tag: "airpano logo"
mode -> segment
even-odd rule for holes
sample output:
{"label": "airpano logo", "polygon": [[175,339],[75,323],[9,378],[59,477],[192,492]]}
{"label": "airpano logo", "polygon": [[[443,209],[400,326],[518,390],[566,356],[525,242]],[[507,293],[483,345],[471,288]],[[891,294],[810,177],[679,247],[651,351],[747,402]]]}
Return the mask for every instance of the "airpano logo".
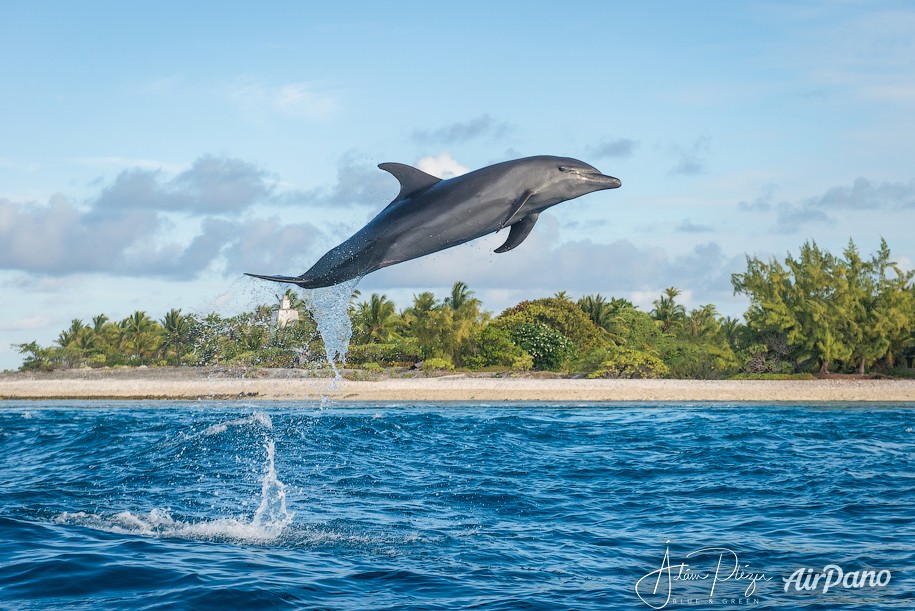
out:
{"label": "airpano logo", "polygon": [[841,589],[851,590],[862,589],[873,589],[886,587],[892,579],[891,571],[886,569],[878,570],[861,570],[847,571],[835,564],[828,564],[820,570],[809,568],[799,568],[784,580],[784,592],[817,592],[825,594],[832,590]]}
{"label": "airpano logo", "polygon": [[[769,605],[778,599],[787,604],[811,596],[836,601],[835,597],[862,596],[871,601],[890,594],[886,591],[894,577],[889,569],[844,567],[834,563],[827,564],[820,569],[803,567],[768,574],[740,558],[735,550],[725,547],[704,547],[692,550],[680,557],[672,557],[669,540],[660,561],[653,563],[654,569],[642,574],[635,584],[635,592],[640,601],[652,609],[663,609],[672,605],[679,607],[705,607],[758,606],[764,597]],[[765,584],[775,580],[775,575],[781,578],[767,588]]]}

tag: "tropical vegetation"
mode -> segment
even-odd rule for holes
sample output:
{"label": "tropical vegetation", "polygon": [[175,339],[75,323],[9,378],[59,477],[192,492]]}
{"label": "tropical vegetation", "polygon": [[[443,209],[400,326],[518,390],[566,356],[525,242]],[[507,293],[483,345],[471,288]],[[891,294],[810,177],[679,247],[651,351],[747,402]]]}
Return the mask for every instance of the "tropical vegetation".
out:
{"label": "tropical vegetation", "polygon": [[[589,294],[574,301],[565,293],[520,303],[493,317],[464,282],[457,282],[442,300],[429,291],[414,295],[412,303],[400,310],[385,294],[353,294],[348,313],[353,329],[346,365],[373,370],[395,367],[418,367],[437,370],[548,371],[598,378],[658,378],[784,377],[836,373],[900,372],[915,358],[915,291],[912,272],[902,272],[884,241],[874,256],[865,260],[851,240],[839,257],[808,241],[795,258],[789,253],[783,261],[747,257],[747,271],[732,275],[733,292],[747,296],[750,305],[742,320],[720,315],[713,303],[687,310],[680,289],[668,286],[645,312],[625,299]],[[33,342],[15,345],[23,356],[22,370],[114,366],[190,366],[299,367],[320,362],[325,352],[315,322],[301,298],[291,290],[285,293],[300,314],[298,323],[278,328],[275,306],[265,305],[235,316],[188,314],[174,308],[157,321],[141,310],[117,322],[101,313],[88,324],[74,319],[50,347]]]}

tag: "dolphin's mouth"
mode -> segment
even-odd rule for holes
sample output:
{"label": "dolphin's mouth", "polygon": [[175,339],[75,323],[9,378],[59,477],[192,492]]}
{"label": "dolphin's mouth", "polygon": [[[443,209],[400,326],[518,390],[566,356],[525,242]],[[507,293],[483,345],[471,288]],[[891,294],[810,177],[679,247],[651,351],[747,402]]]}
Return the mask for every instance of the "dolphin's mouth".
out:
{"label": "dolphin's mouth", "polygon": [[581,174],[588,180],[601,185],[601,189],[613,189],[621,187],[621,183],[620,179],[608,175],[604,175],[598,172],[592,173]]}

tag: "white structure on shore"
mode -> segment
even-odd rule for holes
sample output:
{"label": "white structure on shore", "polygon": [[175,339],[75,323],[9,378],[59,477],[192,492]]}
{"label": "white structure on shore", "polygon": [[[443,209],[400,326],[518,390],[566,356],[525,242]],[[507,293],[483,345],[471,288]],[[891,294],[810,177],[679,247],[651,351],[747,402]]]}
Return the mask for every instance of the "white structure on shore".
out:
{"label": "white structure on shore", "polygon": [[277,312],[277,324],[278,328],[282,329],[289,325],[299,321],[299,313],[297,309],[291,308],[290,301],[288,295],[284,295],[282,299],[281,305]]}

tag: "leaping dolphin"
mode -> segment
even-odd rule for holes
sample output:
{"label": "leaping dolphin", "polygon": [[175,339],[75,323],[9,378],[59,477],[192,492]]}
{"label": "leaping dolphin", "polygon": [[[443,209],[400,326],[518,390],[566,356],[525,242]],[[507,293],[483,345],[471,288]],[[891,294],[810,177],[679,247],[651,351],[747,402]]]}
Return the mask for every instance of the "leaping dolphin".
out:
{"label": "leaping dolphin", "polygon": [[621,180],[603,174],[593,167],[576,159],[552,156],[535,156],[494,164],[445,181],[408,165],[397,163],[382,163],[377,167],[390,173],[399,181],[401,188],[394,200],[357,233],[325,254],[307,271],[298,277],[251,274],[246,275],[268,280],[296,284],[304,288],[328,287],[364,275],[385,267],[440,251],[510,227],[508,238],[495,252],[502,253],[517,247],[528,236],[542,211],[559,203],[596,191],[621,187]]}

